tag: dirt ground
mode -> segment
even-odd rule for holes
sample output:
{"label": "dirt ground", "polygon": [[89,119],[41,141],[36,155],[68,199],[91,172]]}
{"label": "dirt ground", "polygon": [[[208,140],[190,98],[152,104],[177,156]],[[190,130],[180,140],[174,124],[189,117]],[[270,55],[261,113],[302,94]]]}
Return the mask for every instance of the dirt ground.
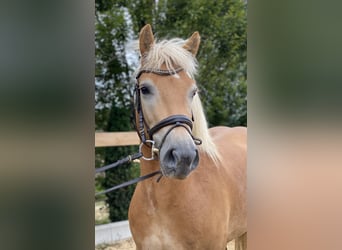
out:
{"label": "dirt ground", "polygon": [[116,244],[109,244],[111,245],[105,244],[97,245],[95,249],[96,250],[135,250],[136,248],[133,240],[131,239],[127,240],[121,241],[114,243]]}
{"label": "dirt ground", "polygon": [[[97,250],[133,250],[137,249],[135,247],[134,241],[131,239],[127,240],[121,241],[111,245],[99,245],[94,249]],[[234,242],[234,240],[227,245],[228,249],[229,250],[234,250],[235,245]]]}

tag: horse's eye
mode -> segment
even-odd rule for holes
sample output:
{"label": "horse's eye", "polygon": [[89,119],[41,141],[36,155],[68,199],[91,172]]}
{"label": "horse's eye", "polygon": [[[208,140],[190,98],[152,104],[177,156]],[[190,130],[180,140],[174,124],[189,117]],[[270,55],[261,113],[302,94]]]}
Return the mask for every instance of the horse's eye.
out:
{"label": "horse's eye", "polygon": [[148,87],[144,86],[140,88],[141,93],[144,95],[150,94],[150,91]]}
{"label": "horse's eye", "polygon": [[196,88],[194,91],[193,89],[192,96],[193,98],[196,94],[198,90]]}

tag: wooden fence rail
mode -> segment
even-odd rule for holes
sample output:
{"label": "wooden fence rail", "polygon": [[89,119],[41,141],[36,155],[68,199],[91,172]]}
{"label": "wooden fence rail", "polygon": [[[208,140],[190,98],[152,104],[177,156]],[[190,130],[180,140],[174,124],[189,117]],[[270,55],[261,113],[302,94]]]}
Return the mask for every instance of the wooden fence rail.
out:
{"label": "wooden fence rail", "polygon": [[135,131],[131,131],[129,132],[99,132],[95,133],[95,147],[101,147],[118,146],[122,146],[139,145],[140,140],[136,132]]}

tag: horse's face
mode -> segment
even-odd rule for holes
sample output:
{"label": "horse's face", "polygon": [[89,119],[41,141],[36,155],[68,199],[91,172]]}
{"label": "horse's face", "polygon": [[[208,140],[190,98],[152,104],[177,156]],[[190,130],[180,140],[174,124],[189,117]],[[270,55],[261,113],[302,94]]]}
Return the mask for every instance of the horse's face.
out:
{"label": "horse's face", "polygon": [[[151,128],[157,124],[162,120],[173,115],[183,115],[191,119],[192,115],[191,106],[194,95],[196,95],[197,88],[195,83],[186,72],[182,71],[177,74],[166,76],[161,76],[151,73],[146,73],[142,74],[139,80],[140,95],[141,99],[141,104],[146,124]],[[184,124],[189,130],[182,126],[173,127],[173,125],[166,126],[157,131],[153,136],[156,147],[159,148],[159,158],[162,172],[164,176],[181,179],[187,177],[189,173],[197,167],[199,160],[198,151],[193,139],[189,132],[191,130],[188,125]]]}
{"label": "horse's face", "polygon": [[[165,75],[161,75],[150,73],[142,73],[139,78],[140,100],[145,122],[148,127],[152,128],[157,124],[164,119],[174,115],[179,115],[186,116],[190,121],[192,117],[191,105],[193,97],[196,93],[197,88],[194,80],[183,70],[177,74]],[[155,145],[159,150],[159,158],[162,172],[164,176],[181,179],[187,177],[192,170],[196,168],[199,162],[199,158],[198,151],[191,134],[191,129],[187,123],[192,122],[186,122],[180,126],[176,125],[166,125],[154,132],[151,139],[155,140]],[[160,57],[160,54],[148,58],[148,56],[154,44],[154,38],[150,24],[146,25],[141,31],[139,35],[139,42],[140,52],[142,56],[141,64],[142,68],[152,62],[157,61],[157,66],[152,66],[146,67],[155,69],[166,70],[166,68],[174,67],[181,64],[171,65],[169,64],[175,60],[167,60],[163,63],[159,63],[160,61],[155,57]],[[194,32],[182,47],[187,53],[191,53],[194,58],[196,56],[200,42],[200,37],[198,32]]]}

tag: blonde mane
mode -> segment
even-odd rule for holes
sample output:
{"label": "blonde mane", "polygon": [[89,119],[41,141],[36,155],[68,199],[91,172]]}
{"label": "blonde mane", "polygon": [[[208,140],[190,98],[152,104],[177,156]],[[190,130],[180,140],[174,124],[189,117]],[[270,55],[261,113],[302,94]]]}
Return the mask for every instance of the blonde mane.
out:
{"label": "blonde mane", "polygon": [[173,70],[180,67],[190,74],[191,77],[194,78],[194,76],[197,72],[197,62],[196,58],[192,56],[191,52],[183,48],[186,41],[178,38],[176,38],[169,40],[163,40],[159,42],[155,41],[148,54],[141,55],[141,65],[139,70],[146,69],[160,69],[164,65],[167,70]]}
{"label": "blonde mane", "polygon": [[194,136],[199,138],[202,140],[202,144],[199,147],[199,149],[207,154],[217,165],[221,158],[219,153],[209,133],[207,122],[201,102],[201,101],[198,94],[194,97],[193,101],[192,106],[193,117],[194,115],[193,131],[192,131]]}
{"label": "blonde mane", "polygon": [[[147,54],[141,55],[141,64],[137,71],[138,72],[145,69],[161,69],[163,65],[168,70],[173,71],[181,66],[194,80],[194,77],[197,73],[197,61],[190,51],[183,48],[183,46],[186,42],[186,40],[176,38],[169,40],[165,40],[158,42],[155,39],[155,42]],[[217,164],[220,160],[220,156],[214,143],[209,133],[207,122],[198,93],[193,99],[192,110],[194,118],[193,131],[193,135],[201,139],[202,143],[199,147],[200,150],[205,153]]]}

